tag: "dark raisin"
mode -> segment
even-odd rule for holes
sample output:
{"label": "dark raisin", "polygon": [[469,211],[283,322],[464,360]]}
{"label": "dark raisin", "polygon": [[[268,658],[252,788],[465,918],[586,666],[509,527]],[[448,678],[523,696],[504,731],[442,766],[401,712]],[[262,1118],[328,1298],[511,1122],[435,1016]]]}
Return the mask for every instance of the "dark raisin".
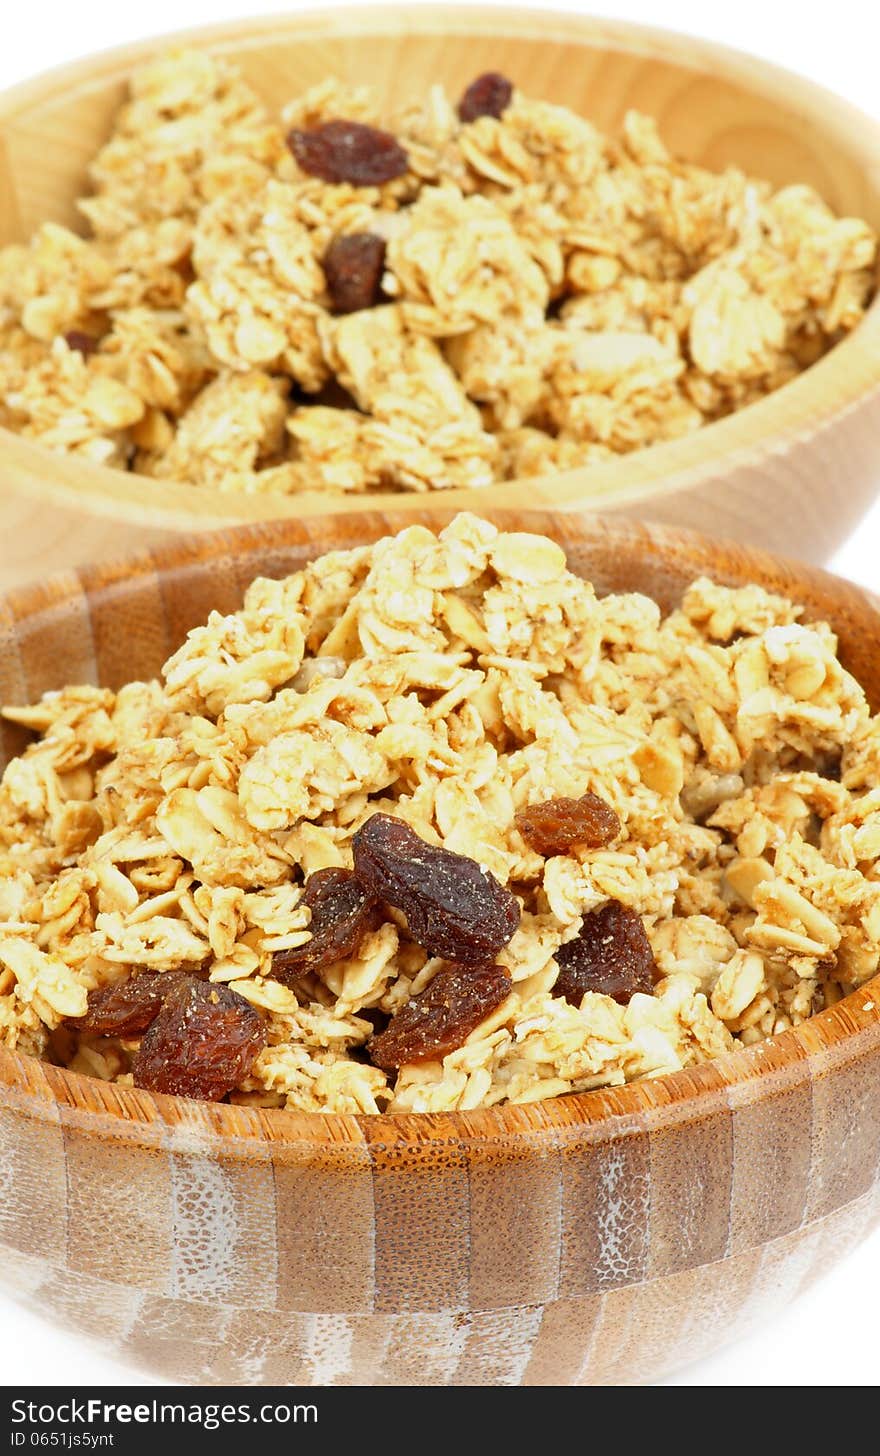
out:
{"label": "dark raisin", "polygon": [[84,331],[74,329],[66,332],[63,336],[69,348],[80,353],[86,357],[94,353],[98,349],[99,339]]}
{"label": "dark raisin", "polygon": [[377,235],[369,233],[354,233],[337,237],[329,247],[323,259],[323,267],[334,313],[345,314],[360,310],[375,304],[380,297],[386,247],[385,240]]}
{"label": "dark raisin", "polygon": [[87,1011],[83,1017],[69,1019],[69,1023],[78,1031],[104,1036],[126,1037],[140,1034],[148,1028],[158,1015],[165,997],[181,980],[181,974],[176,972],[141,972],[124,981],[89,991]]}
{"label": "dark raisin", "polygon": [[468,1036],[510,993],[511,979],[505,968],[497,965],[474,967],[451,964],[437,972],[426,988],[415,996],[394,1016],[386,1029],[369,1041],[368,1050],[374,1064],[385,1069],[394,1069],[408,1064],[440,1059],[463,1044]]}
{"label": "dark raisin", "polygon": [[217,1102],[237,1087],[248,1074],[256,1057],[266,1043],[266,1027],[259,1013],[242,997],[228,987],[186,977],[165,998],[161,1011],[144,1035],[132,1066],[134,1086],[156,1092]]}
{"label": "dark raisin", "polygon": [[482,116],[500,117],[511,101],[513,92],[512,83],[503,75],[493,72],[487,72],[476,78],[465,90],[458,104],[458,114],[461,121],[468,123]]}
{"label": "dark raisin", "polygon": [[563,853],[575,847],[596,848],[608,845],[620,833],[621,825],[617,814],[605,800],[590,791],[578,799],[563,797],[548,800],[522,809],[515,816],[516,827],[531,848],[545,857]]}
{"label": "dark raisin", "polygon": [[404,912],[412,938],[431,955],[471,965],[489,962],[512,937],[521,919],[518,901],[495,877],[470,858],[427,843],[402,820],[384,813],[376,813],[355,833],[352,843],[355,874],[372,894]]}
{"label": "dark raisin", "polygon": [[553,990],[578,1007],[585,992],[590,991],[604,994],[625,1005],[636,992],[651,993],[657,973],[656,963],[640,915],[615,900],[610,900],[598,909],[584,916],[582,928],[577,937],[560,948],[556,955],[559,972]]}
{"label": "dark raisin", "polygon": [[408,169],[408,154],[391,133],[358,122],[340,119],[325,122],[307,130],[293,129],[287,137],[288,145],[302,171],[330,183],[349,183],[359,186],[380,185],[404,174]]}
{"label": "dark raisin", "polygon": [[367,934],[378,926],[380,918],[376,897],[367,891],[351,871],[337,868],[328,868],[315,872],[306,880],[302,901],[311,908],[311,940],[294,948],[275,952],[272,962],[272,978],[288,984],[302,976],[354,955]]}

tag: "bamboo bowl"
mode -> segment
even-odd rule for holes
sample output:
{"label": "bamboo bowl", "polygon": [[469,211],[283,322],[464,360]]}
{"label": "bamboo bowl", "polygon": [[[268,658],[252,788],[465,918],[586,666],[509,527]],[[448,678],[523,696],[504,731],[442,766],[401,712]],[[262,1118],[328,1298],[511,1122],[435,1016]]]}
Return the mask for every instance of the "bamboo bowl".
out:
{"label": "bamboo bowl", "polygon": [[[649,1381],[710,1351],[785,1303],[880,1221],[880,977],[795,1031],[692,1070],[615,1089],[465,1114],[362,1117],[287,1113],[190,1102],[97,1082],[0,1050],[0,1146],[6,1175],[0,1217],[0,1283],[46,1315],[125,1359],[179,1380],[257,1384],[618,1384]],[[71,680],[117,686],[132,676],[154,674],[185,632],[213,607],[233,611],[254,574],[284,574],[325,550],[359,545],[414,518],[410,512],[236,529],[58,577],[1,599],[0,701],[22,702]],[[671,608],[691,578],[705,571],[730,584],[756,582],[793,596],[839,631],[844,660],[880,705],[880,613],[861,590],[814,569],[678,531],[578,516],[491,513],[503,528],[545,531],[563,543],[573,567],[605,590],[641,589]],[[22,734],[6,724],[2,759],[21,748]]]}
{"label": "bamboo bowl", "polygon": [[[825,91],[764,62],[687,37],[617,22],[485,7],[431,7],[340,10],[251,20],[192,32],[186,39],[235,61],[271,107],[330,73],[375,84],[387,98],[417,97],[436,79],[457,91],[480,70],[500,68],[533,93],[570,106],[613,133],[629,107],[640,107],[657,117],[673,150],[713,168],[735,163],[775,183],[810,182],[840,212],[861,215],[880,228],[880,126]],[[568,510],[589,507],[717,532],[816,560],[827,559],[864,513],[880,482],[876,444],[880,410],[880,301],[857,331],[802,376],[768,398],[689,437],[596,467],[434,497],[434,504],[459,508],[551,506]],[[241,522],[385,508],[417,513],[426,507],[419,495],[383,495],[361,500],[315,493],[257,498],[222,496],[191,485],[159,482],[66,458],[0,430],[0,523],[4,585],[79,561],[168,540],[177,532]],[[26,84],[0,98],[0,242],[25,238],[46,218],[75,224],[74,198],[84,190],[86,165],[106,135],[132,66],[162,43],[153,42],[101,54]]]}

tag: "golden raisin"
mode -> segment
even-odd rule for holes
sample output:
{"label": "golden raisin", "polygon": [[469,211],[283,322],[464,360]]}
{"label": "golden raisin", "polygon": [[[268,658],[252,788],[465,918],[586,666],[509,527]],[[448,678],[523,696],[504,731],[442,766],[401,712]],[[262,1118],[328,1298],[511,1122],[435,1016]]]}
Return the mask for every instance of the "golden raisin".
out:
{"label": "golden raisin", "polygon": [[530,847],[545,857],[565,853],[576,847],[599,848],[610,844],[621,832],[620,821],[614,809],[601,797],[589,791],[579,799],[564,797],[555,798],[521,809],[515,816],[516,827]]}

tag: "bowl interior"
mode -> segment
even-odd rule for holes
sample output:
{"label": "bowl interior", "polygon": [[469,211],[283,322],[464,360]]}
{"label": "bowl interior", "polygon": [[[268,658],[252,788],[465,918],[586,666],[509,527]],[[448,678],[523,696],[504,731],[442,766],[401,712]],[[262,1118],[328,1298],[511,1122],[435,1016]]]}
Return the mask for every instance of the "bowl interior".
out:
{"label": "bowl interior", "polygon": [[[133,679],[154,677],[191,628],[204,622],[211,610],[237,610],[246,587],[257,576],[279,577],[300,569],[306,562],[326,552],[354,548],[419,522],[438,530],[456,514],[452,509],[423,509],[419,511],[353,513],[237,528],[186,538],[172,546],[115,561],[88,566],[12,592],[0,604],[4,651],[0,655],[0,704],[23,703],[70,683],[85,682],[116,688]],[[803,605],[803,620],[827,619],[839,635],[841,659],[865,689],[874,710],[880,708],[880,657],[876,645],[880,618],[876,602],[861,589],[827,572],[731,542],[715,541],[692,532],[576,514],[486,509],[480,513],[502,529],[538,532],[556,539],[565,549],[571,569],[592,582],[600,594],[637,590],[654,598],[666,612],[677,605],[686,586],[702,573],[732,587],[756,582]],[[0,770],[23,741],[20,729],[4,722],[0,728]]]}
{"label": "bowl interior", "polygon": [[[611,22],[513,11],[429,7],[414,13],[392,8],[249,21],[194,33],[198,44],[233,60],[273,111],[304,88],[333,74],[353,83],[370,82],[390,105],[419,99],[434,81],[456,93],[482,69],[501,69],[531,94],[568,106],[613,134],[632,106],[656,116],[672,150],[714,169],[734,163],[779,185],[799,180],[815,186],[836,210],[856,213],[880,224],[880,186],[870,168],[870,135],[861,142],[851,109],[805,83],[745,57],[689,38]],[[133,64],[161,44],[156,42],[102,55],[17,89],[0,106],[4,145],[0,158],[0,242],[25,238],[45,218],[76,223],[74,199],[84,191],[87,164],[107,134]]]}

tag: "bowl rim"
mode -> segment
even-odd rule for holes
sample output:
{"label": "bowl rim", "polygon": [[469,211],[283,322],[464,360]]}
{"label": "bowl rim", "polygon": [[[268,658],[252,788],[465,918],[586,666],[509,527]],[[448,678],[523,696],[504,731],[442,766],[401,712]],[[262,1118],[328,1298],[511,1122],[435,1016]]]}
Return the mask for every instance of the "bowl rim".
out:
{"label": "bowl rim", "polygon": [[[650,1126],[689,1123],[778,1091],[781,1086],[823,1075],[842,1060],[852,1062],[880,1047],[880,972],[848,996],[797,1027],[690,1068],[628,1083],[529,1103],[505,1104],[469,1111],[362,1114],[316,1113],[199,1102],[100,1081],[0,1046],[0,1104],[17,1106],[26,1115],[129,1141],[159,1141],[171,1131],[185,1145],[221,1145],[225,1156],[254,1157],[268,1145],[273,1152],[299,1145],[309,1157],[351,1158],[368,1147],[412,1154],[444,1144],[467,1145],[489,1159],[548,1140],[605,1141]],[[0,595],[0,615],[14,626],[58,610],[76,595],[134,591],[147,575],[175,573],[271,548],[313,546],[319,555],[322,521],[305,519],[191,535],[173,543],[60,574]],[[836,600],[841,611],[875,615],[880,632],[880,602],[858,586],[832,573],[755,548],[711,538],[686,529],[607,518],[586,512],[557,515],[542,509],[524,513],[501,508],[485,512],[497,524],[570,536],[609,547],[621,542],[649,553],[659,546],[694,571],[710,570],[719,548],[729,549],[737,567],[730,577],[761,580],[780,565],[805,586]],[[408,513],[373,512],[332,519],[336,550],[414,524]],[[457,512],[424,508],[421,521],[437,528]]]}
{"label": "bowl rim", "polygon": [[[592,45],[662,59],[699,73],[709,72],[796,110],[869,168],[880,147],[880,123],[827,88],[747,52],[677,31],[600,17],[507,7],[433,4],[411,9],[397,4],[267,15],[165,33],[136,43],[103,50],[20,83],[0,94],[0,129],[14,123],[16,116],[76,86],[121,83],[135,63],[169,44],[184,43],[220,50],[249,39],[263,45],[274,36],[311,38],[401,33],[412,36],[501,34],[520,39],[555,39],[561,44]],[[880,391],[876,360],[880,345],[880,290],[857,327],[814,364],[771,394],[682,438],[651,446],[601,464],[502,482],[506,504],[527,509],[537,492],[550,491],[559,509],[650,506],[712,475],[714,463],[723,459],[725,475],[766,455],[784,453],[802,433],[817,434],[842,420]],[[315,490],[293,495],[222,493],[195,484],[152,480],[146,490],[143,476],[69,456],[0,427],[0,451],[35,500],[89,509],[99,516],[173,531],[313,513],[345,514],[358,506],[358,498]],[[425,502],[421,492],[371,493],[364,509],[419,510]],[[465,488],[436,493],[451,507],[470,508],[485,491]]]}

